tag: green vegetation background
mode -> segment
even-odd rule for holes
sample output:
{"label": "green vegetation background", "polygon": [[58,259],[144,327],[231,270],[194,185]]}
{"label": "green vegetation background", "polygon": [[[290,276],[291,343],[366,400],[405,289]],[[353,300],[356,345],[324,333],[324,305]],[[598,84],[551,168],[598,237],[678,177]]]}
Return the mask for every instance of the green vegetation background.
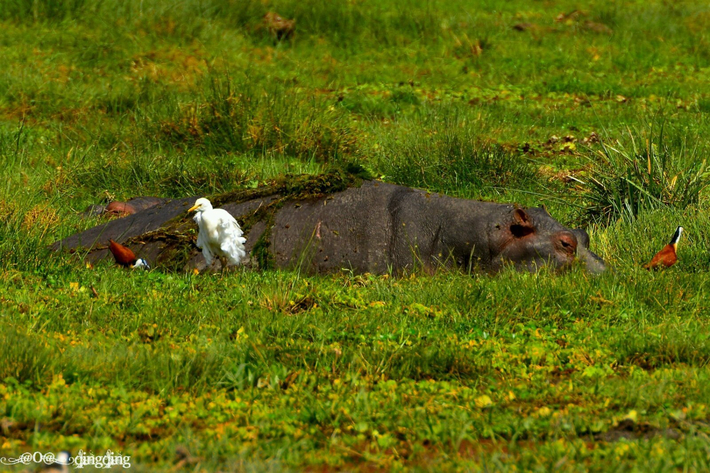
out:
{"label": "green vegetation background", "polygon": [[[0,9],[0,249],[0,456],[12,457],[27,451],[118,451],[131,457],[136,471],[429,470],[558,471],[700,471],[710,469],[708,272],[710,262],[705,163],[710,107],[710,4],[692,1],[574,1],[254,0],[3,0]],[[593,248],[614,270],[594,279],[577,268],[567,273],[476,275],[446,273],[403,277],[343,274],[307,277],[295,272],[238,272],[223,276],[124,271],[107,262],[90,269],[74,256],[50,253],[48,244],[99,222],[78,216],[89,204],[141,195],[173,197],[217,193],[257,185],[283,173],[314,173],[349,162],[359,163],[384,180],[470,198],[541,205],[566,225],[588,224]],[[667,242],[677,225],[686,227],[678,264],[667,272],[649,273],[639,267]],[[268,10],[296,20],[295,38],[276,43],[260,20]]]}

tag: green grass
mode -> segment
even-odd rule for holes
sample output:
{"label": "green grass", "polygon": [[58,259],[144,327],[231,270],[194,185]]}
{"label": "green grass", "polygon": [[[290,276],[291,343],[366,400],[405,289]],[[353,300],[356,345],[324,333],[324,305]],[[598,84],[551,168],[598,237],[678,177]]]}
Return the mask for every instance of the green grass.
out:
{"label": "green grass", "polygon": [[[707,293],[710,238],[706,171],[710,70],[707,6],[696,2],[534,2],[367,0],[356,2],[306,1],[156,0],[7,0],[0,5],[0,163],[4,178],[0,190],[0,457],[36,451],[118,451],[131,457],[136,471],[389,471],[702,471],[708,469],[710,348]],[[386,181],[469,198],[542,206],[567,226],[588,223],[593,248],[614,270],[595,278],[576,268],[566,273],[466,275],[455,272],[400,277],[349,274],[306,276],[294,271],[236,272],[225,276],[123,271],[106,262],[88,268],[78,256],[50,253],[48,244],[98,223],[78,216],[90,204],[142,195],[180,197],[250,188],[284,173],[313,174],[355,162]],[[653,274],[639,267],[667,242],[677,225],[686,227],[676,267]],[[259,22],[269,9],[296,20],[295,39],[276,44]],[[193,460],[177,464],[177,447],[188,449]]]}

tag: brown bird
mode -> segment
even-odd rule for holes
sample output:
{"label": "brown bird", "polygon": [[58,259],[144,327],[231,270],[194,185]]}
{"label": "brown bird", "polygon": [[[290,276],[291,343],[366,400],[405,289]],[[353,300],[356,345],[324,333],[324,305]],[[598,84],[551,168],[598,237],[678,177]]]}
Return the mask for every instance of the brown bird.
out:
{"label": "brown bird", "polygon": [[674,265],[677,260],[677,244],[683,231],[683,227],[679,226],[676,230],[669,244],[668,244],[655,255],[650,262],[643,266],[646,269],[656,269],[664,267],[668,268]]}
{"label": "brown bird", "polygon": [[109,238],[109,249],[113,255],[117,263],[122,266],[133,268],[137,268],[150,269],[150,267],[145,259],[141,258],[137,258],[133,251],[129,248],[116,242]]}

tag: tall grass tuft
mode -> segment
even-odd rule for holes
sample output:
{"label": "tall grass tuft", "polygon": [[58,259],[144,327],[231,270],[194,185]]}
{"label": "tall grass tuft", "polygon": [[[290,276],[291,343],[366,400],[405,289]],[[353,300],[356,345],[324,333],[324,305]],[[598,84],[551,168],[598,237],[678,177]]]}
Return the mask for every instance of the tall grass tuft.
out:
{"label": "tall grass tuft", "polygon": [[[377,167],[395,182],[405,185],[456,192],[464,188],[472,192],[471,197],[482,198],[493,189],[508,189],[537,188],[538,177],[534,168],[524,159],[500,145],[484,139],[477,134],[476,123],[471,123],[460,109],[449,110],[434,106],[425,106],[415,118],[405,117],[386,129],[377,130],[375,156]],[[414,126],[412,122],[421,123],[420,127]]]}
{"label": "tall grass tuft", "polygon": [[585,183],[587,204],[582,216],[583,221],[605,224],[621,219],[633,221],[643,212],[665,207],[682,209],[699,201],[700,193],[707,187],[709,175],[706,160],[699,156],[697,145],[690,147],[687,138],[669,139],[662,128],[656,135],[652,130],[649,134],[628,132],[630,144],[624,145],[620,140],[602,142],[592,166],[590,176]]}
{"label": "tall grass tuft", "polygon": [[22,21],[47,21],[58,22],[68,18],[73,18],[83,10],[86,4],[86,0],[5,0],[0,7],[0,19],[10,19]]}
{"label": "tall grass tuft", "polygon": [[158,121],[157,136],[165,146],[197,148],[213,154],[235,153],[270,154],[327,162],[337,161],[339,155],[349,153],[354,145],[354,139],[347,125],[335,111],[327,109],[324,99],[305,93],[295,85],[277,82],[266,86],[259,84],[254,78],[243,75],[233,77],[227,74],[212,73],[206,82],[202,96],[194,103],[175,103],[165,119]]}
{"label": "tall grass tuft", "polygon": [[39,340],[13,327],[6,327],[0,335],[0,380],[6,380],[12,378],[21,383],[28,382],[43,384],[55,368],[56,362],[51,351]]}

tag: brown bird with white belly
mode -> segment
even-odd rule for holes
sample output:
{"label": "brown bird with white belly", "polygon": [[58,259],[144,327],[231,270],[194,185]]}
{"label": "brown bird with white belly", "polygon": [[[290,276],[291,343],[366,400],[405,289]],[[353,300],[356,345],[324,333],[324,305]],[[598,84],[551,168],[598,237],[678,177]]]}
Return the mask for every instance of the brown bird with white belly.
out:
{"label": "brown bird with white belly", "polygon": [[122,266],[136,269],[134,268],[150,269],[150,267],[145,259],[136,257],[135,253],[129,248],[114,241],[115,240],[109,239],[109,249],[113,255],[117,263]]}

